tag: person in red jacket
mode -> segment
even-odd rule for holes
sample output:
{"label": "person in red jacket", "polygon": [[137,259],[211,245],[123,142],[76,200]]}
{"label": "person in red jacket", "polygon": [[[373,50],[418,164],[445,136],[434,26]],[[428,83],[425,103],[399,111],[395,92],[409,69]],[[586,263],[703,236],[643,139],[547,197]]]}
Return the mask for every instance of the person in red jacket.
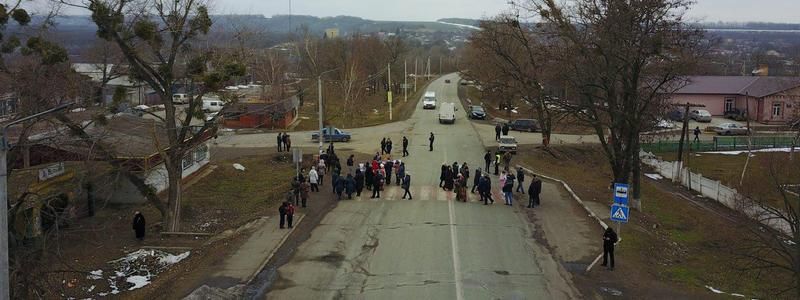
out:
{"label": "person in red jacket", "polygon": [[293,217],[295,210],[295,206],[291,203],[287,203],[286,211],[286,215],[288,228],[292,228],[293,226]]}

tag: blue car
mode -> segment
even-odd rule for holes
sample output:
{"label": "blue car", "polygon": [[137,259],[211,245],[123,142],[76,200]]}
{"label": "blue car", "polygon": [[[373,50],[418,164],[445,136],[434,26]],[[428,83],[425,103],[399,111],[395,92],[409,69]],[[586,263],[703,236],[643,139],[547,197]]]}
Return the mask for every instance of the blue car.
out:
{"label": "blue car", "polygon": [[[338,142],[349,142],[351,139],[351,134],[343,131],[337,128],[323,128],[322,133],[323,131],[324,141],[329,142],[329,141]],[[312,140],[317,141],[319,140],[319,132],[312,133]]]}

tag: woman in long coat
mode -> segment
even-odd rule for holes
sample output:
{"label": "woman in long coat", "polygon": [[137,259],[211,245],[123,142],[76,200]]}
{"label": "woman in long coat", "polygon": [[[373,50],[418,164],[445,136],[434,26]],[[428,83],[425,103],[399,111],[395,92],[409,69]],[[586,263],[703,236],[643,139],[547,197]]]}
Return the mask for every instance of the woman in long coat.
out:
{"label": "woman in long coat", "polygon": [[465,202],[467,202],[467,196],[466,192],[467,182],[465,178],[462,174],[458,174],[458,176],[456,182],[456,199]]}
{"label": "woman in long coat", "polygon": [[368,190],[371,190],[374,185],[374,184],[373,180],[374,176],[373,170],[370,164],[367,164],[364,176],[365,183]]}
{"label": "woman in long coat", "polygon": [[448,166],[445,172],[445,180],[444,189],[450,191],[454,190],[454,173],[451,168],[452,167]]}
{"label": "woman in long coat", "polygon": [[447,165],[442,163],[440,175],[440,180],[439,187],[443,187],[445,182],[447,169]]}
{"label": "woman in long coat", "polygon": [[357,168],[356,173],[354,178],[355,182],[355,186],[356,196],[360,196],[361,192],[363,191],[365,178],[364,179],[364,175],[359,168],[358,170]]}

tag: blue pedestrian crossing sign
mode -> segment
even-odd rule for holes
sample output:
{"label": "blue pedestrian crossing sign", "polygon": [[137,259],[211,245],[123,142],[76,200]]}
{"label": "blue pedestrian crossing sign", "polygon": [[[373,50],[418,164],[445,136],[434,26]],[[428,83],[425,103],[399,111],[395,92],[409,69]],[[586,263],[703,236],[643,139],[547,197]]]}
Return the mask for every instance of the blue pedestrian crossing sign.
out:
{"label": "blue pedestrian crossing sign", "polygon": [[615,203],[615,204],[612,205],[611,212],[611,220],[614,221],[618,222],[627,223],[629,218],[629,209],[630,208],[625,205]]}
{"label": "blue pedestrian crossing sign", "polygon": [[618,204],[627,205],[628,203],[628,186],[627,184],[619,183],[615,183],[614,186],[614,203]]}

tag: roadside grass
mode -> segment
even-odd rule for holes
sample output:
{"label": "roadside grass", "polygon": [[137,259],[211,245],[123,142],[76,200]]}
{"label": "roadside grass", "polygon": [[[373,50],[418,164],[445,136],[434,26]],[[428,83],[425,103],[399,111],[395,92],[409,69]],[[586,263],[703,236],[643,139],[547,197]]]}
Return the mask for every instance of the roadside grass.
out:
{"label": "roadside grass", "polygon": [[[728,187],[735,188],[741,193],[757,201],[762,201],[774,207],[780,208],[784,207],[783,198],[777,184],[800,184],[800,155],[795,154],[795,160],[788,160],[788,153],[772,153],[761,152],[753,154],[741,186],[739,184],[746,159],[746,153],[738,155],[706,154],[693,154],[686,165],[695,173],[699,173],[705,177],[717,180]],[[677,158],[677,153],[658,154],[664,160],[674,162]]]}
{"label": "roadside grass", "polygon": [[[323,105],[325,109],[324,115],[326,123],[332,126],[342,128],[353,128],[373,126],[407,119],[411,116],[419,99],[424,93],[430,81],[420,81],[416,92],[410,91],[408,95],[408,101],[404,101],[403,93],[393,94],[392,112],[393,118],[389,120],[388,104],[385,91],[379,91],[372,95],[363,95],[357,103],[353,103],[349,109],[345,107],[342,96],[335,88],[326,86]],[[316,92],[307,95],[304,105],[300,107],[299,114],[301,120],[294,130],[310,130],[319,129],[318,116],[318,102]]]}
{"label": "roadside grass", "polygon": [[[755,297],[774,297],[774,292],[781,286],[788,285],[791,279],[786,272],[770,271],[769,277],[757,270],[743,270],[740,264],[742,257],[738,249],[747,246],[742,242],[750,233],[738,222],[732,222],[695,206],[671,192],[675,187],[665,182],[655,182],[645,178],[642,186],[643,212],[632,211],[631,221],[622,228],[623,241],[618,250],[618,259],[637,272],[622,275],[624,280],[670,282],[679,288],[693,290],[700,295],[714,296],[705,289],[705,284],[730,293],[737,293]],[[541,149],[528,146],[520,148],[517,163],[525,164],[542,173],[566,181],[584,201],[594,201],[610,206],[612,197],[608,188],[611,175],[603,152],[597,145],[572,145],[568,146],[552,146],[550,150],[555,156]],[[605,217],[608,212],[595,212]]]}
{"label": "roadside grass", "polygon": [[[500,100],[496,99],[488,98],[483,97],[482,92],[474,86],[459,86],[465,90],[466,99],[470,99],[475,105],[479,104],[483,106],[488,115],[487,120],[490,121],[495,118],[501,118],[506,120],[510,120],[528,118],[538,119],[534,108],[522,102],[521,100],[517,103],[518,107],[518,113],[513,113],[509,111],[499,109]],[[554,123],[553,133],[564,134],[593,134],[594,132],[591,127],[579,125],[582,123],[568,115],[560,118]],[[464,106],[468,105],[465,101]]]}
{"label": "roadside grass", "polygon": [[[245,157],[234,160],[223,161],[216,163],[217,167],[214,171],[185,190],[183,194],[183,210],[182,215],[185,225],[194,230],[212,232],[241,224],[269,212],[285,199],[285,193],[290,189],[290,178],[294,176],[295,170],[291,160],[291,156],[287,154],[268,155]],[[234,169],[233,163],[238,163],[244,166],[247,170],[241,171]]]}

